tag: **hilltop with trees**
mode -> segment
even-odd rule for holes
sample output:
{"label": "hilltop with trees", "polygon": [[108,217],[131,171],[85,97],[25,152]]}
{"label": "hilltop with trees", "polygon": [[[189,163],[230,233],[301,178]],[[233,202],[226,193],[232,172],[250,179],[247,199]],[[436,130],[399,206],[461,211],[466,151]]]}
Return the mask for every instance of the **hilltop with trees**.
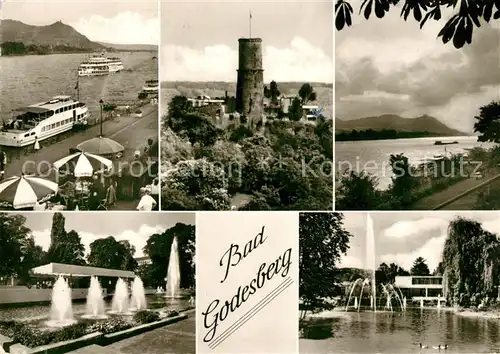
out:
{"label": "hilltop with trees", "polygon": [[[168,111],[163,119],[162,136],[162,210],[227,210],[234,206],[241,210],[332,210],[332,200],[333,120],[320,117],[316,126],[299,121],[302,115],[292,108],[289,114],[267,121],[263,131],[256,132],[243,125],[222,128],[216,125],[211,118],[201,110],[192,107],[186,95],[177,94],[169,98]],[[315,88],[308,84],[302,84],[297,93],[296,100],[300,103],[316,99]],[[265,94],[272,101],[283,89],[275,83],[266,88]],[[225,100],[233,99],[226,95]]]}

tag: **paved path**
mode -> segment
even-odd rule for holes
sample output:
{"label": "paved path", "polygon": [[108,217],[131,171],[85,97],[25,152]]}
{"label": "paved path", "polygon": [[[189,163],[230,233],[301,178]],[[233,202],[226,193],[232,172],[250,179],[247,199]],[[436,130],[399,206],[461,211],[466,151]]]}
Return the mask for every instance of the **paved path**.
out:
{"label": "paved path", "polygon": [[[451,186],[444,190],[422,199],[416,202],[411,209],[416,210],[432,210],[447,209],[450,205],[455,204],[461,199],[465,198],[475,192],[486,187],[495,182],[500,178],[500,168],[495,168],[488,171],[484,178],[480,179],[470,178],[459,182]],[[462,209],[460,210],[472,210],[474,206],[475,201],[466,205],[461,203]]]}
{"label": "paved path", "polygon": [[167,354],[196,354],[195,321],[195,312],[190,310],[188,319],[129,338],[104,347],[96,345],[85,347],[69,353],[73,354]]}

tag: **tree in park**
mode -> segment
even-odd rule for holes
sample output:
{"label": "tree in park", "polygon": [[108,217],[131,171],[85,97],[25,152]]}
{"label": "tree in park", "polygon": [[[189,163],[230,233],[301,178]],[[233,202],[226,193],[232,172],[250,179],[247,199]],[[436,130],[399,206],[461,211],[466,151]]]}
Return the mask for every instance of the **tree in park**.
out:
{"label": "tree in park", "polygon": [[500,101],[494,101],[480,108],[479,115],[475,116],[476,121],[474,125],[474,132],[479,133],[478,141],[483,142],[487,142],[500,143]]}
{"label": "tree in park", "polygon": [[181,278],[180,283],[181,288],[191,288],[195,286],[195,226],[178,223],[161,234],[154,234],[148,240],[146,245],[143,249],[144,253],[148,255],[152,262],[150,266],[150,274],[153,286],[160,286],[165,287],[165,279],[167,275],[171,249],[174,237],[177,236],[178,247]]}
{"label": "tree in park", "polygon": [[[477,0],[473,1],[461,0],[406,0],[402,1],[396,0],[364,0],[361,5],[359,11],[368,20],[374,13],[376,17],[382,18],[390,11],[394,11],[396,6],[402,3],[401,14],[405,21],[412,15],[415,21],[419,22],[422,29],[428,20],[440,21],[442,18],[442,11],[451,8],[454,14],[446,23],[438,35],[446,45],[453,38],[453,45],[457,48],[461,48],[467,43],[471,45],[474,27],[481,27],[481,21],[489,23],[493,17],[497,21],[500,17],[500,0]],[[336,27],[339,31],[352,24],[352,18],[354,10],[349,1],[343,0],[337,0],[335,7],[335,17]]]}
{"label": "tree in park", "polygon": [[90,253],[88,257],[88,261],[90,266],[112,269],[135,271],[138,265],[135,259],[134,260],[135,248],[127,241],[118,241],[112,236],[94,241],[90,244]]}
{"label": "tree in park", "polygon": [[344,216],[340,213],[299,213],[299,266],[299,292],[303,305],[301,316],[302,320],[308,311],[317,312],[322,310],[331,308],[331,305],[326,302],[325,298],[333,296],[336,291],[335,282],[335,278],[338,274],[336,264],[340,259],[341,255],[345,255],[349,247],[349,238],[353,236],[343,227]]}
{"label": "tree in park", "polygon": [[34,267],[41,265],[45,260],[45,253],[40,246],[36,246],[33,238],[31,234],[31,230],[25,226],[26,218],[21,215],[12,215],[5,213],[0,213],[0,248],[0,277],[7,277],[14,276],[24,281],[29,278],[29,270]]}
{"label": "tree in park", "polygon": [[80,265],[85,265],[85,248],[78,233],[73,230],[66,232],[65,227],[65,218],[61,213],[55,212],[53,218],[51,232],[51,243],[47,255],[47,261],[49,262],[69,264]]}
{"label": "tree in park", "polygon": [[316,93],[313,88],[311,84],[307,83],[304,83],[300,88],[298,93],[300,98],[301,98],[301,104],[304,105],[311,101],[316,101]]}
{"label": "tree in park", "polygon": [[418,257],[414,262],[410,271],[411,275],[416,276],[426,276],[430,275],[430,271],[427,264],[425,259],[422,257]]}
{"label": "tree in park", "polygon": [[85,265],[85,248],[81,241],[79,234],[76,231],[73,230],[59,234],[55,242],[50,245],[47,256],[47,260],[50,262],[68,264],[81,265]]}
{"label": "tree in park", "polygon": [[500,242],[498,236],[485,230],[479,222],[459,217],[452,221],[448,228],[448,232],[443,251],[441,270],[447,280],[446,291],[449,302],[465,307],[476,306],[486,297],[492,298],[497,296],[500,283]]}
{"label": "tree in park", "polygon": [[394,284],[396,276],[407,276],[411,274],[403,268],[398,265],[394,263],[390,263],[390,266],[385,263],[381,263],[375,273],[376,281],[377,284]]}

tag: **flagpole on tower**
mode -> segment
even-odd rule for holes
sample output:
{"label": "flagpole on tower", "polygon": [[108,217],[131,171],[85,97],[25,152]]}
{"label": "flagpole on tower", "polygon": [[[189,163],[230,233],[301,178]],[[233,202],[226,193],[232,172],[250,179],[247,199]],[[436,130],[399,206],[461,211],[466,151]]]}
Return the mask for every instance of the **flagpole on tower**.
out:
{"label": "flagpole on tower", "polygon": [[252,26],[251,28],[252,14],[250,10],[249,15],[249,38],[252,38],[251,32]]}

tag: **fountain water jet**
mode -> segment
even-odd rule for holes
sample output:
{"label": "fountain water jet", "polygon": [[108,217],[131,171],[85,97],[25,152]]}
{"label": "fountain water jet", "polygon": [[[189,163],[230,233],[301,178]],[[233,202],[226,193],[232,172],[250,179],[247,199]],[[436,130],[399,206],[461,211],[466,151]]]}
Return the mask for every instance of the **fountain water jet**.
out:
{"label": "fountain water jet", "polygon": [[175,235],[172,243],[167,272],[166,285],[166,293],[165,297],[170,298],[181,298],[180,293],[180,266],[179,262],[178,245],[177,238]]}
{"label": "fountain water jet", "polygon": [[146,297],[145,295],[144,286],[142,281],[139,277],[135,277],[132,286],[132,292],[130,308],[131,311],[136,311],[145,310],[147,307]]}
{"label": "fountain water jet", "polygon": [[128,284],[121,278],[119,278],[116,284],[115,291],[112,302],[112,310],[108,313],[115,314],[129,315],[133,314],[129,311],[129,297]]}
{"label": "fountain water jet", "polygon": [[[374,234],[373,221],[370,215],[368,213],[367,218],[366,249],[366,264],[370,271],[370,278],[357,278],[351,285],[345,308],[345,311],[348,311],[353,293],[357,285],[360,284],[360,289],[359,300],[357,296],[354,297],[354,309],[359,312],[361,309],[361,304],[365,286],[370,288],[370,307],[375,313],[377,310],[377,304],[376,281],[375,276],[376,272],[375,259],[375,238]],[[392,296],[396,299],[402,312],[406,310],[406,298],[403,303],[404,297],[400,289],[395,287],[391,284],[381,284],[382,289],[386,299],[386,303],[385,308],[393,313]]]}
{"label": "fountain water jet", "polygon": [[375,253],[375,239],[374,232],[373,221],[370,215],[371,214],[367,214],[367,232],[366,239],[367,237],[366,248],[366,256],[367,262],[371,267],[372,274],[371,283],[371,288],[372,292],[371,295],[373,298],[373,303],[372,307],[374,312],[376,312],[376,280],[375,276],[376,272]]}
{"label": "fountain water jet", "polygon": [[92,276],[90,282],[90,286],[88,290],[87,301],[87,307],[86,314],[82,316],[82,318],[91,319],[106,319],[108,316],[105,315],[105,307],[104,300],[102,294],[102,289],[97,277]]}
{"label": "fountain water jet", "polygon": [[77,322],[73,317],[71,289],[70,288],[67,281],[60,275],[53,287],[52,293],[51,306],[51,316],[50,320],[46,322],[46,325],[50,327],[59,327],[68,326]]}

